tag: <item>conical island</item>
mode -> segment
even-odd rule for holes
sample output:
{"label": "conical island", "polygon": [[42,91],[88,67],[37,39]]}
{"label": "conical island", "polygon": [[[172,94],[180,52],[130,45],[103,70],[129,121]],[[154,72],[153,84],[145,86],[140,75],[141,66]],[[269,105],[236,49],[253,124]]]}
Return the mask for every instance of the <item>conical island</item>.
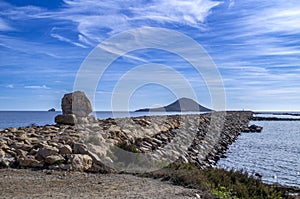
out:
{"label": "conical island", "polygon": [[136,110],[136,112],[147,112],[151,111],[156,112],[203,112],[212,111],[212,110],[203,106],[199,104],[195,101],[189,98],[184,98],[186,97],[182,98],[181,98],[170,104],[166,106],[155,108],[147,108]]}

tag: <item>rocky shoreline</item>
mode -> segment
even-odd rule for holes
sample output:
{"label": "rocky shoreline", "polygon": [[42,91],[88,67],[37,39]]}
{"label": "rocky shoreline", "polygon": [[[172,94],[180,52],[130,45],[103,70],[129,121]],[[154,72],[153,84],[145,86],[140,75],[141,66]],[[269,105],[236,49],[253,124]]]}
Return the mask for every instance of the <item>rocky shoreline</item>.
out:
{"label": "rocky shoreline", "polygon": [[[157,162],[162,160],[162,157],[166,157],[173,161],[179,161],[185,163],[193,163],[202,168],[214,166],[219,158],[224,154],[228,146],[233,143],[240,133],[247,125],[252,116],[252,112],[235,111],[233,112],[216,112],[207,114],[195,115],[153,116],[138,117],[117,119],[93,120],[89,123],[74,125],[59,125],[31,126],[16,128],[8,128],[0,131],[0,163],[1,167],[21,168],[34,168],[56,170],[99,172],[103,173],[124,171],[135,172],[135,170],[130,168],[130,160],[122,160],[123,152],[128,152],[128,154],[148,156],[153,160]],[[125,170],[120,167],[110,166],[121,163],[127,165]]]}
{"label": "rocky shoreline", "polygon": [[[201,169],[214,167],[219,158],[223,156],[229,145],[233,143],[248,125],[253,113],[249,111],[227,111],[195,115],[149,116],[115,119],[97,120],[91,117],[89,123],[81,123],[74,125],[58,125],[32,126],[5,129],[0,131],[0,175],[4,177],[0,183],[2,188],[0,196],[21,198],[25,196],[32,197],[38,197],[42,196],[48,198],[54,197],[72,196],[116,198],[139,198],[144,197],[148,194],[154,198],[162,198],[160,194],[165,194],[165,198],[203,198],[211,194],[205,190],[196,190],[175,186],[167,182],[162,182],[122,174],[150,172],[163,167],[172,162],[192,164]],[[154,163],[148,160],[161,164],[157,166],[145,167],[141,170],[130,164],[137,160],[142,165]],[[294,188],[282,187],[282,191],[297,198],[299,190]],[[44,184],[37,194],[36,189],[27,187],[27,183],[32,184],[35,188],[40,183]],[[172,157],[169,162],[161,162],[163,156]],[[128,190],[128,195],[123,195],[123,189]],[[82,183],[92,188],[82,188]],[[147,158],[137,159],[140,155]],[[154,187],[142,189],[148,187],[149,183]],[[119,180],[124,178],[124,184]],[[138,189],[135,184],[141,184]],[[67,194],[62,189],[69,190]],[[119,191],[119,186],[124,187]],[[16,188],[20,192],[15,192]]]}

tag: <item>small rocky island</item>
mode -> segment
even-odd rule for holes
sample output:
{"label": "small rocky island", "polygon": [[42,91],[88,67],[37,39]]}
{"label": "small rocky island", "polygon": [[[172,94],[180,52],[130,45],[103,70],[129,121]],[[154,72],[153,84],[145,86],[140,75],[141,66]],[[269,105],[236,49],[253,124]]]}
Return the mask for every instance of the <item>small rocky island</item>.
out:
{"label": "small rocky island", "polygon": [[188,98],[181,98],[166,106],[155,108],[148,108],[136,110],[136,112],[208,112],[212,111],[212,110],[203,106],[199,104],[193,100]]}

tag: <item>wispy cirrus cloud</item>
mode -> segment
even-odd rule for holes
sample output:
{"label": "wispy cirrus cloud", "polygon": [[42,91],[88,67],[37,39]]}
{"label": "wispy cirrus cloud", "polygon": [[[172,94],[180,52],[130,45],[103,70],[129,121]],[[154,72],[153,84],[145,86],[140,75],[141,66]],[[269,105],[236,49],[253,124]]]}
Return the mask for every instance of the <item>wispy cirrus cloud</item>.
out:
{"label": "wispy cirrus cloud", "polygon": [[40,86],[36,85],[32,85],[30,86],[24,86],[25,89],[49,89],[51,88],[45,85]]}
{"label": "wispy cirrus cloud", "polygon": [[88,47],[80,43],[71,41],[71,40],[58,34],[51,33],[51,35],[52,37],[64,42],[66,42],[79,47],[86,48]]}
{"label": "wispy cirrus cloud", "polygon": [[92,0],[87,1],[83,0],[74,1],[68,0],[64,0],[64,7],[59,10],[51,11],[38,7],[33,6],[15,7],[6,4],[6,5],[2,14],[7,16],[12,20],[25,19],[51,19],[61,21],[72,22],[78,31],[78,39],[74,41],[60,35],[53,33],[51,36],[61,41],[68,42],[80,47],[84,47],[93,43],[97,43],[103,40],[107,34],[111,34],[133,28],[151,25],[161,25],[167,23],[174,23],[193,26],[196,27],[202,27],[207,16],[211,13],[211,9],[217,6],[221,3],[220,1],[202,0],[182,0],[174,1],[168,0],[136,1],[138,0],[131,1],[127,0],[123,1],[112,1],[106,0],[102,1]]}
{"label": "wispy cirrus cloud", "polygon": [[15,30],[15,29],[2,19],[0,17],[0,31],[10,31]]}
{"label": "wispy cirrus cloud", "polygon": [[14,85],[13,84],[9,84],[4,87],[8,88],[14,88]]}

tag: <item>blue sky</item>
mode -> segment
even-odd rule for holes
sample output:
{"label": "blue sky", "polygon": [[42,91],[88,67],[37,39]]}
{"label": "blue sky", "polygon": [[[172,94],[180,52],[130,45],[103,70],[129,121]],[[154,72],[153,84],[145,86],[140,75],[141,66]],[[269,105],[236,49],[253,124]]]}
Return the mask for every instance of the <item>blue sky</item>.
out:
{"label": "blue sky", "polygon": [[[53,0],[49,1],[29,0],[0,0],[0,110],[46,110],[52,107],[60,110],[60,100],[64,93],[72,91],[76,75],[83,61],[95,47],[106,39],[118,33],[135,28],[148,27],[159,27],[174,30],[187,35],[203,46],[215,63],[221,75],[226,95],[226,109],[276,110],[300,110],[300,7],[299,1],[293,0],[278,0],[274,1],[262,0],[235,1],[185,0],[152,0],[148,1],[140,0],[109,1],[105,0]],[[112,64],[103,76],[95,94],[95,109],[100,110],[111,110],[111,96],[118,80],[127,72],[139,65],[152,63],[168,65],[181,74],[188,80],[195,91],[199,102],[206,106],[211,107],[211,98],[204,82],[188,63],[171,53],[152,49],[133,52],[127,56],[122,56]],[[129,101],[129,107],[133,110],[139,108],[169,104],[177,98],[169,88],[153,84],[143,86],[134,93]]]}

